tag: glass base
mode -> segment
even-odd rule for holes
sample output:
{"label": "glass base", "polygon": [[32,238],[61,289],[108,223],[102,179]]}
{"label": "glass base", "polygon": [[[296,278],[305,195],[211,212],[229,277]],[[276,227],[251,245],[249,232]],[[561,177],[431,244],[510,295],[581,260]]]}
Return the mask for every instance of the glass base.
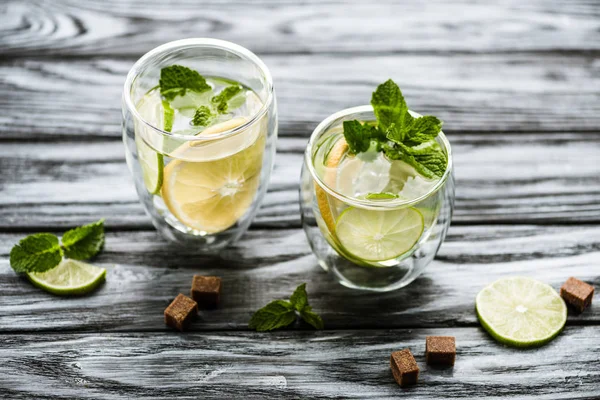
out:
{"label": "glass base", "polygon": [[331,273],[340,284],[349,288],[377,292],[386,292],[396,290],[406,286],[415,280],[423,271],[428,262],[418,257],[418,251],[412,256],[404,260],[392,267],[368,267],[355,264],[347,260],[336,253],[319,260],[319,265],[325,270]]}

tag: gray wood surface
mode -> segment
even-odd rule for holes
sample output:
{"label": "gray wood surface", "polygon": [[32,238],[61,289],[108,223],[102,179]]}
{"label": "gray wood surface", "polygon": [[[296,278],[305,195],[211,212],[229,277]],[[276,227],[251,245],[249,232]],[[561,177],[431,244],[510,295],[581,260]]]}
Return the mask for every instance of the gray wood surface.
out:
{"label": "gray wood surface", "polygon": [[[179,292],[189,294],[193,274],[219,275],[223,280],[222,306],[217,310],[201,313],[201,317],[190,326],[192,330],[246,329],[251,313],[273,299],[289,297],[298,284],[306,281],[311,304],[323,317],[328,329],[393,328],[452,326],[478,326],[473,304],[476,294],[487,284],[505,275],[528,275],[546,282],[558,289],[568,276],[576,276],[596,285],[600,284],[597,268],[591,268],[598,260],[600,229],[596,226],[518,226],[453,226],[437,258],[416,282],[403,290],[382,294],[359,292],[344,288],[333,282],[317,264],[300,229],[252,230],[237,244],[218,257],[202,257],[170,247],[154,232],[112,232],[108,234],[105,250],[94,262],[109,269],[107,282],[95,295],[83,298],[60,298],[41,291],[27,284],[26,279],[16,276],[6,261],[0,261],[0,289],[4,303],[0,317],[0,332],[21,332],[62,330],[109,331],[168,331],[161,313]],[[569,323],[575,325],[600,324],[600,307],[593,307],[582,315],[570,315]],[[5,255],[19,238],[19,234],[0,234],[0,255]]]}
{"label": "gray wood surface", "polygon": [[[483,133],[449,133],[453,147],[457,184],[454,224],[485,223],[596,223],[600,221],[600,165],[597,158],[600,153],[600,133],[554,133],[541,132],[494,135]],[[122,141],[105,139],[99,141],[83,142],[70,139],[24,145],[18,141],[3,142],[0,149],[0,227],[17,231],[21,228],[58,229],[92,221],[102,217],[107,218],[109,229],[151,229],[151,224],[138,201],[124,158]],[[303,151],[308,138],[282,137],[278,143],[278,152],[268,194],[253,224],[254,228],[299,227],[298,183]]]}
{"label": "gray wood surface", "polygon": [[[11,335],[0,343],[0,362],[7,374],[0,375],[0,383],[9,397],[17,399],[46,398],[110,398],[119,399],[176,398],[180,399],[223,398],[410,398],[444,399],[451,398],[590,399],[596,398],[600,376],[600,345],[595,327],[573,327],[547,346],[533,351],[507,348],[492,342],[480,328],[423,329],[397,330],[290,331],[271,333],[268,340],[261,334],[246,332],[193,333],[113,334],[83,334]],[[424,353],[426,335],[455,335],[457,342],[457,359],[455,367],[449,369],[426,366]],[[390,352],[407,347],[411,348],[420,368],[419,385],[402,390],[394,381],[389,368]],[[565,348],[578,355],[577,360],[565,360]],[[44,388],[52,388],[52,397]]]}
{"label": "gray wood surface", "polygon": [[[263,0],[247,2],[236,0],[51,0],[8,0],[0,3],[0,399],[290,398],[429,398],[600,399],[600,308],[596,305],[581,315],[570,314],[564,333],[540,349],[520,350],[500,346],[479,327],[474,311],[474,297],[485,284],[507,275],[529,275],[558,288],[567,277],[576,276],[600,287],[600,3],[595,0],[451,0],[413,1]],[[234,41],[258,53],[272,71],[279,101],[280,137],[275,167],[266,199],[249,232],[235,245],[213,258],[169,246],[153,229],[138,202],[125,164],[120,132],[120,94],[127,71],[144,52],[169,40],[205,36]],[[390,77],[400,84],[412,109],[441,117],[454,151],[457,182],[456,210],[447,240],[426,272],[408,288],[385,294],[362,293],[338,286],[318,267],[300,227],[297,193],[302,154],[310,133],[323,118],[343,108],[367,103],[375,85]],[[94,295],[60,299],[36,288],[10,269],[8,255],[12,246],[25,234],[42,231],[60,232],[102,217],[108,218],[106,248],[94,262],[109,269],[107,281]],[[246,329],[251,313],[274,298],[286,298],[300,282],[307,282],[311,305],[325,318],[326,330],[318,332],[301,323],[280,332],[258,333]],[[194,273],[217,274],[225,280],[222,307],[202,314],[185,334],[164,327],[162,311],[179,292],[187,293]],[[458,355],[454,369],[433,369],[424,364],[425,335],[456,335]],[[389,353],[409,346],[422,370],[419,385],[409,389],[398,388],[389,371]]]}

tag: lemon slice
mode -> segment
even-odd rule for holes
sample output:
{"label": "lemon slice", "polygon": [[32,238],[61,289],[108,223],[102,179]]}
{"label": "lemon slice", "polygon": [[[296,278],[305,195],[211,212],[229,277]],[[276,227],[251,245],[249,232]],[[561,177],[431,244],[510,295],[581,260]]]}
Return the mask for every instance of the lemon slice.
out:
{"label": "lemon slice", "polygon": [[491,284],[479,292],[476,298],[476,308],[479,320],[484,328],[497,340],[503,343],[517,347],[526,347],[537,346],[547,343],[560,333],[567,320],[567,309],[563,300],[551,286],[527,277],[511,277],[501,279]]}
{"label": "lemon slice", "polygon": [[94,266],[80,261],[69,259],[64,259],[57,267],[45,272],[35,272],[27,273],[28,277],[33,284],[51,293],[59,295],[68,295],[85,294],[95,289],[98,285],[104,281],[106,273],[106,269]]}
{"label": "lemon slice", "polygon": [[336,225],[336,235],[342,247],[353,256],[363,261],[384,261],[396,258],[411,250],[418,241],[424,231],[424,220],[420,212],[414,208],[409,208],[394,210],[371,210],[349,207],[339,215]]}
{"label": "lemon slice", "polygon": [[[161,192],[164,202],[170,211],[177,219],[190,228],[201,232],[216,233],[223,231],[234,225],[239,218],[243,216],[252,204],[260,182],[260,176],[265,140],[265,136],[261,133],[253,144],[243,150],[228,156],[216,160],[206,161],[196,161],[173,160],[164,169],[164,181]],[[215,125],[204,131],[202,135],[219,133],[219,128]],[[221,126],[221,131],[236,128],[232,121],[228,121]]]}

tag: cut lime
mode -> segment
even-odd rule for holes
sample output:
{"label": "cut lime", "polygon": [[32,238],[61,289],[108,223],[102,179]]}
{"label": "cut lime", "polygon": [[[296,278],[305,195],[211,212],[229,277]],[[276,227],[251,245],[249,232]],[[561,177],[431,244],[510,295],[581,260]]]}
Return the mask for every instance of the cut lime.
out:
{"label": "cut lime", "polygon": [[163,155],[157,152],[148,146],[139,135],[136,134],[136,144],[138,152],[138,158],[140,165],[145,186],[149,193],[156,194],[160,191],[163,181],[163,170],[164,168]]}
{"label": "cut lime", "polygon": [[[163,179],[163,156],[152,148],[144,141],[143,136],[149,137],[156,133],[142,122],[136,120],[135,127],[135,139],[138,157],[142,173],[144,183],[149,193],[156,194],[160,191]],[[141,99],[137,105],[138,111],[148,124],[158,127],[172,128],[173,120],[172,109],[167,110],[160,99],[158,92],[152,91]]]}
{"label": "cut lime", "polygon": [[69,259],[64,259],[58,266],[48,271],[39,273],[34,272],[26,274],[33,284],[51,293],[59,295],[68,295],[85,294],[95,289],[105,279],[106,269],[94,266],[80,261]]}
{"label": "cut lime", "polygon": [[366,261],[384,261],[399,257],[413,248],[423,233],[424,227],[423,217],[419,211],[414,208],[384,211],[363,209],[351,207],[340,214],[336,222],[335,233],[342,247],[356,258]]}
{"label": "cut lime", "polygon": [[560,333],[566,322],[567,316],[567,309],[563,300],[551,286],[526,277],[512,277],[500,279],[485,288],[476,296],[476,308],[479,320],[484,328],[497,340],[508,345],[519,347],[539,346],[548,342]]}

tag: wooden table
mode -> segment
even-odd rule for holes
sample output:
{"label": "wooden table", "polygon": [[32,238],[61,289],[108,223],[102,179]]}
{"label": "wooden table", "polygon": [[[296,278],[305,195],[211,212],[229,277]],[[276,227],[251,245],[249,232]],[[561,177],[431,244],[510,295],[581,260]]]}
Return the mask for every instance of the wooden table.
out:
{"label": "wooden table", "polygon": [[[390,398],[600,398],[600,308],[597,304],[580,316],[570,315],[564,332],[547,346],[532,350],[511,349],[498,344],[481,329],[474,312],[474,296],[486,284],[505,275],[528,275],[558,287],[571,275],[600,286],[600,5],[596,0],[467,1],[445,0],[394,2],[261,0],[257,2],[206,0],[134,0],[44,1],[4,0],[0,10],[0,398],[67,398]],[[120,96],[125,75],[136,59],[160,43],[196,35],[232,40],[256,52],[272,70],[279,102],[280,126],[276,163],[268,195],[249,232],[234,246],[213,258],[173,249],[157,235],[138,201],[125,162],[120,130]],[[312,129],[326,116],[343,108],[366,103],[375,86],[391,76],[401,85],[412,109],[441,117],[454,150],[457,182],[456,209],[449,234],[436,259],[416,282],[401,291],[384,294],[361,293],[338,286],[318,267],[300,227],[297,194],[302,153]],[[7,257],[12,246],[26,234],[43,231],[58,232],[106,217],[108,242],[95,262],[109,269],[106,285],[91,296],[60,299],[37,289],[12,271]],[[326,330],[317,332],[304,325],[271,333],[255,333],[246,328],[251,313],[272,299],[286,298],[300,282],[307,282],[311,304],[325,318]],[[164,326],[162,311],[179,292],[187,292],[194,273],[219,274],[225,282],[221,309],[203,313],[188,333],[177,333]],[[456,335],[458,354],[454,369],[432,369],[424,363],[425,335]],[[419,385],[403,390],[393,381],[388,362],[391,351],[411,347],[422,370]]]}

